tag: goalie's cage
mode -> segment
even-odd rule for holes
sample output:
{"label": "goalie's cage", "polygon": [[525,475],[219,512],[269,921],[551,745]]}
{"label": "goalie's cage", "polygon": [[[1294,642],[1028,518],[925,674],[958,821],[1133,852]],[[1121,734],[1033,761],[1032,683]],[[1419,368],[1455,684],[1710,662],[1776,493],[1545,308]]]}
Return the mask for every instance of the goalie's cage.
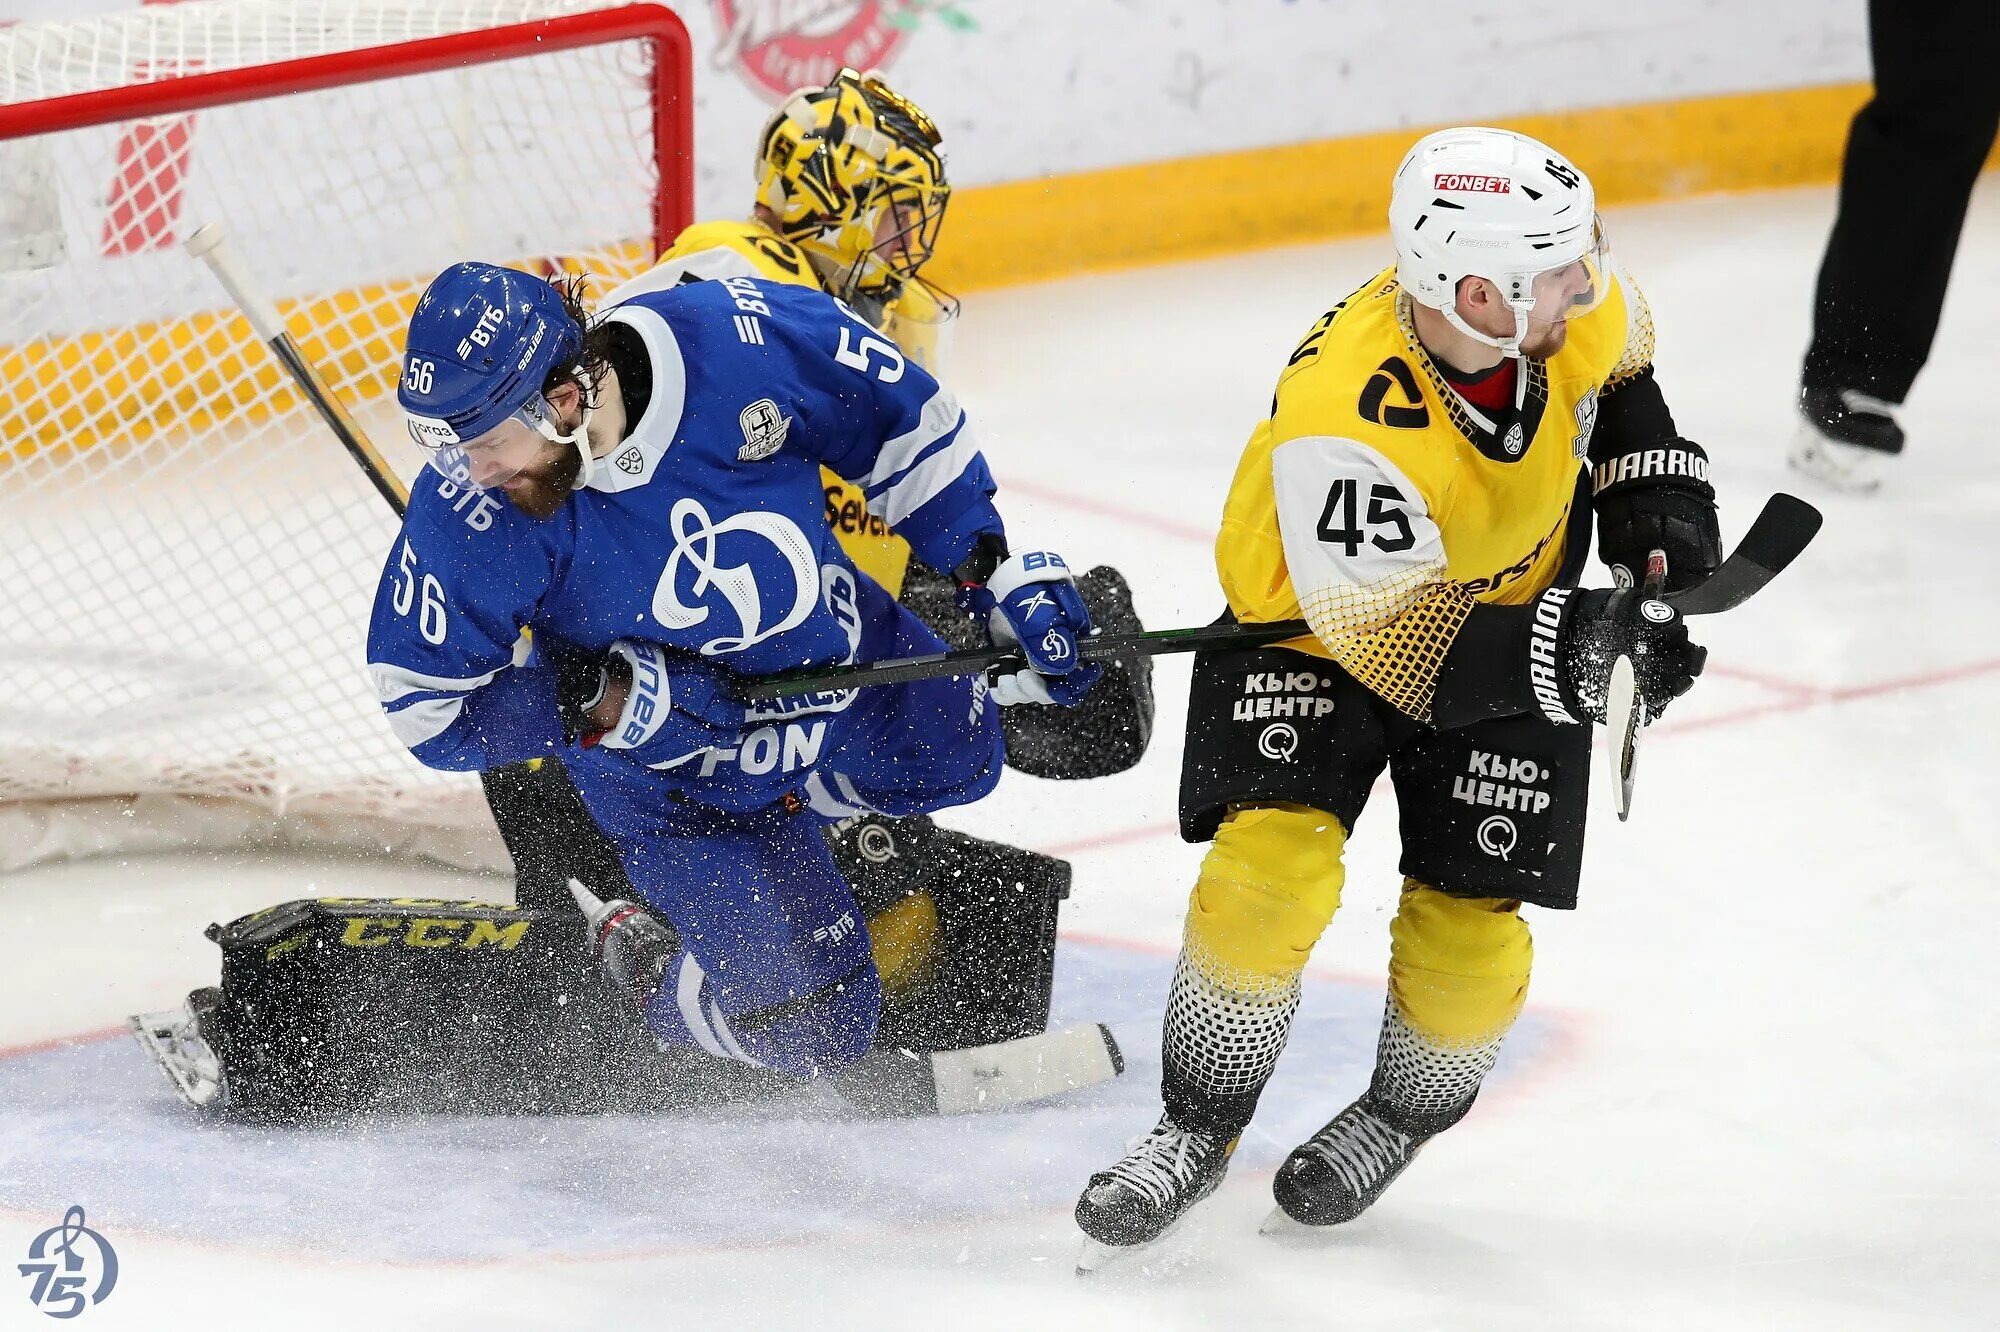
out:
{"label": "goalie's cage", "polygon": [[81,851],[293,837],[458,853],[454,858],[505,863],[475,778],[424,771],[392,739],[363,672],[367,612],[397,521],[182,241],[206,221],[225,224],[241,261],[278,304],[295,339],[406,477],[416,470],[392,397],[404,324],[423,285],[449,262],[480,257],[540,271],[578,267],[612,282],[640,270],[691,216],[691,63],[686,29],[668,9],[531,0],[190,0],[86,20],[0,28],[0,727],[0,867]]}

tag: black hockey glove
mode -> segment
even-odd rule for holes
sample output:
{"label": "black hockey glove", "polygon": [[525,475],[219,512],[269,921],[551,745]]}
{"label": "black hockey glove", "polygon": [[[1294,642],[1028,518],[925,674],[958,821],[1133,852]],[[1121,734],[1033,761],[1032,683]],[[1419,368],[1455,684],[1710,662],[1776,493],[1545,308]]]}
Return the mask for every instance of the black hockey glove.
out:
{"label": "black hockey glove", "polygon": [[631,663],[617,654],[593,654],[538,635],[538,642],[543,656],[555,673],[558,711],[566,740],[574,745],[584,735],[599,729],[587,714],[603,699],[615,672],[620,683],[629,684],[631,679]]}
{"label": "black hockey glove", "polygon": [[1700,446],[1681,438],[1651,368],[1603,393],[1589,455],[1600,556],[1623,585],[1643,581],[1649,554],[1660,549],[1667,559],[1666,592],[1699,584],[1721,563],[1722,553],[1707,455]]}
{"label": "black hockey glove", "polygon": [[1624,583],[1642,580],[1650,551],[1663,550],[1667,563],[1666,591],[1680,590],[1701,583],[1722,563],[1722,545],[1706,456],[1699,446],[1680,439],[1608,460],[1593,470],[1600,557]]}
{"label": "black hockey glove", "polygon": [[1644,701],[1647,721],[1657,720],[1670,702],[1688,691],[1705,666],[1706,650],[1690,641],[1684,618],[1666,602],[1631,589],[1608,590],[1596,589],[1571,592],[1554,648],[1555,673],[1567,711],[1600,724],[1605,722],[1606,695],[1613,665],[1620,655],[1631,658],[1638,695]]}
{"label": "black hockey glove", "polygon": [[1539,711],[1554,723],[1603,722],[1606,693],[1613,664],[1620,654],[1632,657],[1637,687],[1650,719],[1656,719],[1671,701],[1687,691],[1705,663],[1706,650],[1690,642],[1684,621],[1669,604],[1629,589],[1580,590],[1555,587],[1525,606],[1475,605],[1445,657],[1432,699],[1432,723],[1448,729],[1495,717]]}

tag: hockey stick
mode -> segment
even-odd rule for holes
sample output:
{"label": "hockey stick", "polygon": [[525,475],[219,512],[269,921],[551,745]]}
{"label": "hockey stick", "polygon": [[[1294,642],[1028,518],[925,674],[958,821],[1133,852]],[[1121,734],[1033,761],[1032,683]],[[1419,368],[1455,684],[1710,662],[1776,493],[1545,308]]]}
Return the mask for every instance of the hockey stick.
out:
{"label": "hockey stick", "polygon": [[1787,567],[1805,550],[1823,525],[1823,515],[1810,503],[1781,491],[1772,495],[1730,556],[1709,578],[1692,588],[1667,595],[1665,600],[1683,615],[1707,615],[1731,610],[1751,598]]}
{"label": "hockey stick", "polygon": [[[734,689],[741,702],[765,701],[829,691],[903,683],[950,676],[981,673],[995,667],[1019,669],[1027,664],[1017,648],[993,646],[852,665],[817,668],[739,681]],[[1247,624],[1230,623],[1087,637],[1079,643],[1079,657],[1089,662],[1109,662],[1124,658],[1194,652],[1211,646],[1250,647],[1290,640],[1313,632],[1303,619]]]}
{"label": "hockey stick", "polygon": [[[400,520],[407,513],[409,490],[290,336],[274,304],[239,263],[221,224],[210,222],[195,230],[184,247],[209,268],[257,334]],[[530,845],[543,822],[534,812],[524,812],[506,793],[507,773],[524,771],[523,766],[480,773],[483,794],[510,854],[520,856],[518,848]],[[523,650],[517,643],[517,661]]]}
{"label": "hockey stick", "polygon": [[[1774,493],[1733,552],[1711,576],[1695,586],[1663,598],[1683,615],[1715,614],[1736,608],[1756,594],[1799,556],[1820,530],[1824,518],[1814,506],[1790,494]],[[1629,818],[1639,737],[1648,720],[1630,659],[1622,654],[1614,663],[1606,695],[1606,728],[1616,779],[1614,804],[1621,823]],[[1662,551],[1650,552],[1643,597],[1652,598],[1666,575],[1666,557]]]}
{"label": "hockey stick", "polygon": [[[1822,519],[1817,509],[1782,492],[1771,497],[1738,546],[1712,576],[1696,587],[1668,595],[1665,600],[1685,615],[1705,615],[1729,610],[1749,599],[1794,560],[1816,534]],[[1027,664],[1017,649],[995,646],[869,663],[810,669],[739,681],[735,689],[742,702],[767,701],[815,693],[986,672],[994,668],[1019,669]],[[1184,653],[1211,647],[1257,647],[1312,634],[1305,619],[1263,623],[1235,623],[1087,637],[1079,645],[1079,656],[1088,661]]]}
{"label": "hockey stick", "polygon": [[[1606,735],[1615,775],[1614,804],[1621,823],[1629,818],[1639,738],[1645,719],[1645,711],[1639,700],[1635,668],[1630,656],[1621,653],[1614,662],[1608,683],[1606,701]],[[1660,597],[1667,573],[1667,559],[1664,550],[1655,549],[1649,552],[1640,596],[1648,601]]]}
{"label": "hockey stick", "polygon": [[400,518],[407,509],[408,490],[291,337],[273,303],[250,280],[239,264],[221,223],[207,223],[195,231],[185,242],[185,248],[210,269],[250,324],[255,335],[264,342],[303,395]]}

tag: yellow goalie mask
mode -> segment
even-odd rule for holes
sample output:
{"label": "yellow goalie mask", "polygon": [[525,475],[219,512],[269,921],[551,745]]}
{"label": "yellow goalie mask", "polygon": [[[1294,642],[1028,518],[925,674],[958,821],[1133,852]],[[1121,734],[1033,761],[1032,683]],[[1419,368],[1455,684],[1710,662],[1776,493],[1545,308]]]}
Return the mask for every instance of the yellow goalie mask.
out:
{"label": "yellow goalie mask", "polygon": [[764,128],[757,163],[757,203],[773,217],[781,235],[810,254],[834,294],[848,300],[860,294],[882,302],[893,301],[933,253],[949,195],[937,126],[920,108],[887,87],[877,74],[844,69],[824,87],[795,91]]}

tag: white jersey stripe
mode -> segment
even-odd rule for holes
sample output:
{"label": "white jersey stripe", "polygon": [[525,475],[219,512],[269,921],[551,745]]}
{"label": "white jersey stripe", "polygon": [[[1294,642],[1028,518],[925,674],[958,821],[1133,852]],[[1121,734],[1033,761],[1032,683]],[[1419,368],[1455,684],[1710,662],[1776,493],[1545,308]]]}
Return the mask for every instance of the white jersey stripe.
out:
{"label": "white jersey stripe", "polygon": [[461,694],[421,700],[401,709],[388,712],[387,716],[392,732],[407,749],[414,750],[445,732],[459,717],[465,701]]}
{"label": "white jersey stripe", "polygon": [[979,453],[977,445],[968,438],[969,431],[962,431],[957,438],[913,468],[881,494],[870,499],[867,508],[894,528],[958,479]]}
{"label": "white jersey stripe", "polygon": [[367,669],[383,704],[392,704],[414,693],[427,692],[466,693],[490,683],[499,673],[498,669],[474,677],[451,677],[426,674],[384,662],[370,662]]}
{"label": "white jersey stripe", "polygon": [[718,1058],[727,1059],[731,1057],[712,1033],[702,1010],[702,989],[704,974],[691,953],[684,952],[676,984],[676,1002],[684,1022],[698,1044],[708,1053]]}
{"label": "white jersey stripe", "polygon": [[940,386],[921,408],[918,420],[911,429],[884,442],[878,454],[876,462],[863,484],[869,490],[880,487],[916,462],[926,448],[949,434],[963,419],[962,409],[950,391]]}

